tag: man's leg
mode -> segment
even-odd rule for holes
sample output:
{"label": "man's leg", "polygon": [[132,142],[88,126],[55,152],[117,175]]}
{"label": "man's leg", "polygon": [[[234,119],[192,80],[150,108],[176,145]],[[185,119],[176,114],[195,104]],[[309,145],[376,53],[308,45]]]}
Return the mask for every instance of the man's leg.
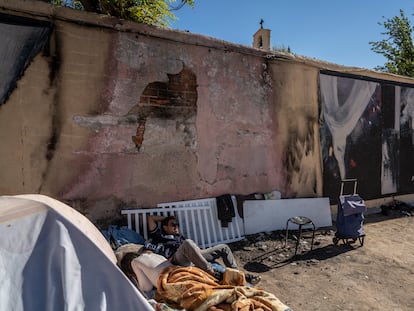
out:
{"label": "man's leg", "polygon": [[178,265],[185,266],[189,266],[193,264],[197,267],[211,274],[214,274],[214,270],[211,263],[207,261],[205,257],[203,257],[201,250],[193,240],[187,239],[182,244],[177,251],[173,256],[172,263]]}
{"label": "man's leg", "polygon": [[152,253],[143,253],[136,258],[131,262],[131,266],[136,275],[139,284],[139,288],[144,291],[148,291],[157,286],[158,277],[164,268],[172,264],[164,257],[160,255]]}
{"label": "man's leg", "polygon": [[162,269],[171,264],[165,257],[155,254],[151,253],[149,254],[145,253],[138,256],[138,257],[131,261],[131,266],[134,271],[138,281],[138,286],[142,291],[147,292],[151,290],[152,288],[157,286],[157,281]]}
{"label": "man's leg", "polygon": [[221,258],[222,259],[225,266],[231,268],[237,269],[238,267],[236,261],[232,252],[229,246],[225,244],[218,244],[218,245],[202,250],[201,251],[201,252],[203,256],[207,261],[212,262],[219,258]]}
{"label": "man's leg", "polygon": [[[218,245],[211,247],[201,251],[204,257],[210,262],[211,262],[221,257],[225,266],[231,268],[238,269],[236,261],[232,252],[228,245],[224,244],[218,244]],[[257,275],[256,276],[245,272],[245,277],[247,282],[253,285],[260,283],[261,277]]]}

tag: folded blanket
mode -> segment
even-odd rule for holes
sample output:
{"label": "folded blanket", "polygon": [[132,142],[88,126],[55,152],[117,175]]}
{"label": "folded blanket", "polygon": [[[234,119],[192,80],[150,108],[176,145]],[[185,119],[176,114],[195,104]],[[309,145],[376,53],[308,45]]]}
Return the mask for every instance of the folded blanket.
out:
{"label": "folded blanket", "polygon": [[244,278],[240,278],[232,271],[232,277],[223,278],[231,281],[232,285],[221,284],[217,279],[197,267],[187,267],[169,266],[163,270],[158,280],[157,291],[155,297],[157,301],[164,302],[177,309],[182,308],[189,311],[194,310],[203,311],[215,306],[222,310],[251,311],[290,311],[290,308],[282,303],[279,299],[272,294],[258,288],[252,288],[244,286],[245,283]]}

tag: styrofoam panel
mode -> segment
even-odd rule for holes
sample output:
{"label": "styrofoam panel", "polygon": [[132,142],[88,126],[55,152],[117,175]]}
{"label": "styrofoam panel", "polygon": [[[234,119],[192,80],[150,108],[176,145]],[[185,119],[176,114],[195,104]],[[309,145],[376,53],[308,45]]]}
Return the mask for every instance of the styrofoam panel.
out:
{"label": "styrofoam panel", "polygon": [[[290,217],[299,216],[305,216],[311,219],[317,228],[332,226],[332,217],[329,202],[329,198],[297,198],[295,199],[265,200],[246,200],[243,205],[244,225],[244,232],[246,235],[277,230],[286,229],[286,222]],[[289,224],[289,229],[297,229],[297,225]]]}

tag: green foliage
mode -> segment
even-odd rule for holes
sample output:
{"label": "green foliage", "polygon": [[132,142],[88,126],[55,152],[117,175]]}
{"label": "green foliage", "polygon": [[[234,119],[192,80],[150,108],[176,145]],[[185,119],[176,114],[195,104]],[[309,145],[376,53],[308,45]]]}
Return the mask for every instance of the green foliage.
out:
{"label": "green foliage", "polygon": [[53,0],[49,1],[45,1],[45,2],[49,2],[55,5],[58,5],[70,7],[76,9],[83,10],[83,7],[80,0],[70,0],[72,1],[64,0]]}
{"label": "green foliage", "polygon": [[194,8],[194,0],[179,0],[178,5],[176,0],[48,0],[50,3],[88,11],[93,12],[110,15],[116,17],[141,23],[153,25],[161,27],[167,27],[177,18],[172,11],[179,9],[184,5],[188,5]]}
{"label": "green foliage", "polygon": [[369,42],[373,51],[384,56],[387,60],[383,66],[379,66],[375,68],[376,70],[412,77],[414,77],[414,49],[412,36],[413,34],[413,28],[409,20],[405,15],[403,10],[400,10],[400,15],[384,21],[384,23],[378,23],[386,29],[381,34],[386,36],[386,38],[380,41],[374,42]]}

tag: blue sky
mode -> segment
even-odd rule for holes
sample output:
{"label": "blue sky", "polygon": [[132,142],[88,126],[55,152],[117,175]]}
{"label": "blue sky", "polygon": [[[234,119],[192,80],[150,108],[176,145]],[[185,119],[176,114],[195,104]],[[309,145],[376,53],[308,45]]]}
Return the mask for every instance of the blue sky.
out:
{"label": "blue sky", "polygon": [[276,0],[195,0],[195,8],[184,7],[174,13],[179,19],[170,25],[172,29],[187,30],[192,33],[199,34],[234,43],[252,47],[253,35],[260,27],[260,19],[264,20],[263,27],[271,30],[271,47],[290,47],[291,51],[296,54],[342,65],[356,67],[372,69],[379,65],[383,65],[386,61],[383,56],[371,51],[370,41],[378,41],[385,38],[381,33],[385,29],[377,23],[398,15],[400,9],[404,9],[405,15],[414,22],[414,1],[409,0]]}

